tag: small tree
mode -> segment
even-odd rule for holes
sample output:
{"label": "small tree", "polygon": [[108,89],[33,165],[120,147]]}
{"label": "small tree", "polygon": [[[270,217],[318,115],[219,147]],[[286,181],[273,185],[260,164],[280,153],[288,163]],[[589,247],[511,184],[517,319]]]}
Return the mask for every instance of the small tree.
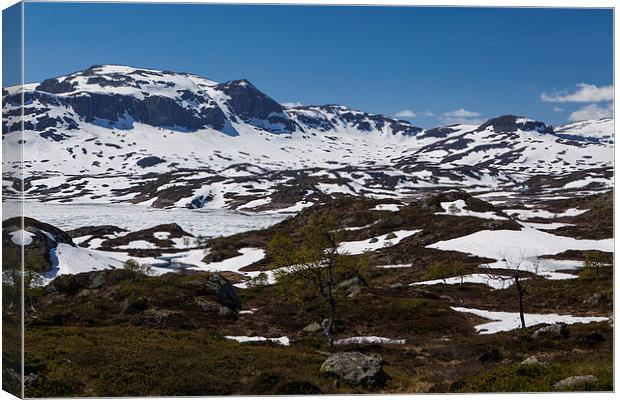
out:
{"label": "small tree", "polygon": [[[514,287],[519,310],[520,320],[522,329],[526,329],[526,325],[524,313],[524,297],[529,294],[528,287],[531,280],[525,276],[529,273],[537,274],[539,267],[539,262],[537,257],[533,258],[532,262],[532,268],[528,270],[524,267],[528,264],[525,261],[525,257],[521,254],[518,258],[512,258],[504,257],[503,260],[505,267],[498,271],[497,269],[491,268],[487,265],[485,268],[486,272],[490,279],[493,279],[505,282],[512,282]],[[503,269],[507,271],[506,273],[502,273]]]}
{"label": "small tree", "polygon": [[198,246],[202,245],[204,241],[204,237],[203,236],[199,234],[194,239],[194,246],[198,247]]}
{"label": "small tree", "polygon": [[260,272],[259,274],[254,277],[250,278],[247,283],[248,287],[264,286],[268,284],[269,277],[268,276],[265,272]]}
{"label": "small tree", "polygon": [[468,270],[464,262],[460,260],[453,260],[451,264],[451,276],[460,278],[460,284],[464,284],[464,276],[467,272]]}
{"label": "small tree", "polygon": [[37,272],[26,270],[23,273],[16,269],[5,269],[2,274],[3,294],[3,299],[9,308],[22,303],[22,297],[21,299],[22,281],[23,283],[24,297],[23,295],[24,304],[32,311],[36,311],[35,306],[39,298],[43,293],[43,285],[44,281],[42,276]]}
{"label": "small tree", "polygon": [[328,317],[324,329],[329,348],[333,347],[334,322],[336,315],[337,303],[334,293],[338,280],[359,273],[362,263],[338,250],[338,237],[340,233],[336,221],[330,216],[310,217],[308,224],[299,231],[299,241],[294,241],[291,236],[277,235],[270,241],[269,250],[275,261],[275,266],[279,268],[275,273],[276,280],[279,286],[299,299],[309,294],[314,297],[319,296],[324,302],[328,309]]}
{"label": "small tree", "polygon": [[152,271],[152,267],[147,264],[141,264],[134,259],[129,259],[124,262],[123,267],[127,270],[133,272],[137,276],[150,274]]}
{"label": "small tree", "polygon": [[601,257],[595,252],[586,252],[584,259],[584,265],[582,270],[579,274],[579,279],[589,280],[593,280],[598,278],[600,268],[602,265]]}

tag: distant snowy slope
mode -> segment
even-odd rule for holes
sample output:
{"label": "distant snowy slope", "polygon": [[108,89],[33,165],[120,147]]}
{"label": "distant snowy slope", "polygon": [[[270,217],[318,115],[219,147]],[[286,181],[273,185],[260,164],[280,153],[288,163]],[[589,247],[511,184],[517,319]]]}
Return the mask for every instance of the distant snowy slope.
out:
{"label": "distant snowy slope", "polygon": [[[18,154],[23,145],[26,198],[63,202],[130,202],[162,207],[289,208],[344,194],[391,198],[408,197],[420,189],[443,187],[486,188],[517,187],[534,176],[555,174],[568,189],[572,179],[583,179],[583,171],[596,170],[588,175],[605,186],[613,167],[613,120],[586,121],[554,128],[541,122],[515,116],[499,116],[479,125],[454,125],[424,130],[404,121],[355,110],[340,105],[284,106],[243,79],[220,83],[192,74],[113,65],[99,65],[71,74],[24,86],[24,133],[21,137],[21,92],[16,88],[3,89],[3,145]],[[16,196],[20,165],[17,157],[4,163],[3,187],[6,197]]]}
{"label": "distant snowy slope", "polygon": [[603,119],[583,121],[564,125],[558,127],[554,130],[557,136],[579,140],[599,141],[600,142],[614,144],[614,118],[603,118]]}

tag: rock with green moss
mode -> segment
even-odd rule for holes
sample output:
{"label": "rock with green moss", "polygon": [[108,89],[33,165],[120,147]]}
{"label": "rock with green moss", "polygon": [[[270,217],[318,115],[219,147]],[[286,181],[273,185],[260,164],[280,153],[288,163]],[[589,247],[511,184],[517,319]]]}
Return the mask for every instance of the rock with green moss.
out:
{"label": "rock with green moss", "polygon": [[357,352],[343,352],[330,355],[322,365],[320,371],[324,374],[334,376],[352,386],[359,386],[379,388],[385,384],[386,380],[386,375],[382,366],[383,361],[381,357],[377,355],[367,355]]}

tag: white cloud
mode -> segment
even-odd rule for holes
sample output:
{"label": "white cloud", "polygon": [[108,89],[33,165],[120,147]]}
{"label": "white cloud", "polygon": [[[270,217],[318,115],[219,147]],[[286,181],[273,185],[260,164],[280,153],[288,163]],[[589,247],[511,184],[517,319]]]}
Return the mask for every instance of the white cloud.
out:
{"label": "white cloud", "polygon": [[394,117],[399,118],[414,118],[416,117],[416,113],[414,111],[410,110],[402,110],[394,114]]}
{"label": "white cloud", "polygon": [[303,104],[299,102],[284,102],[280,104],[287,108],[295,107],[299,107],[303,106]]}
{"label": "white cloud", "polygon": [[445,112],[442,115],[440,119],[442,123],[447,125],[460,124],[479,124],[483,121],[479,118],[481,114],[477,112],[466,110],[461,108],[456,110]]}
{"label": "white cloud", "polygon": [[436,115],[433,112],[429,111],[423,111],[419,113],[421,116],[426,117],[433,117]]}
{"label": "white cloud", "polygon": [[613,116],[613,104],[609,103],[609,104],[602,106],[595,104],[590,104],[574,112],[569,115],[569,120],[574,122],[593,119],[597,119],[611,117]]}
{"label": "white cloud", "polygon": [[555,112],[561,112],[566,111],[563,108],[559,107],[554,107],[553,110]]}
{"label": "white cloud", "polygon": [[561,103],[570,102],[590,102],[588,103],[613,101],[614,95],[613,85],[599,87],[593,84],[579,83],[576,91],[571,93],[566,91],[551,93],[542,93],[539,98],[544,102],[557,102]]}
{"label": "white cloud", "polygon": [[444,118],[445,117],[464,118],[479,117],[481,114],[477,112],[469,111],[462,108],[460,108],[460,109],[443,113]]}

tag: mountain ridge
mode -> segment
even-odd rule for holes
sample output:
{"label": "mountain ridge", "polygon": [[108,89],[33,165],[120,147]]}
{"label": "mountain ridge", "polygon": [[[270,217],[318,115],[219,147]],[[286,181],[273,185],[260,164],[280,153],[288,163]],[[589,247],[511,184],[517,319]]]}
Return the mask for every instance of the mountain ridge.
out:
{"label": "mountain ridge", "polygon": [[[276,203],[287,207],[345,194],[402,198],[430,188],[485,188],[518,187],[536,175],[549,175],[560,180],[575,173],[592,170],[592,179],[604,186],[613,170],[613,120],[588,121],[556,127],[524,117],[509,115],[494,117],[479,125],[455,125],[423,129],[408,122],[332,104],[286,107],[262,92],[245,78],[219,83],[196,75],[114,65],[98,65],[71,74],[24,86],[24,135],[12,133],[21,126],[21,93],[15,88],[3,89],[3,140],[5,146],[24,149],[26,173],[26,198],[66,201],[136,202],[159,206],[183,206],[242,207],[249,203],[263,207],[274,196],[282,200]],[[22,165],[20,160],[7,160],[4,169],[5,187],[10,195]],[[292,180],[300,186],[296,195],[282,195]],[[162,184],[147,190],[139,186],[154,186],[153,180]]]}

